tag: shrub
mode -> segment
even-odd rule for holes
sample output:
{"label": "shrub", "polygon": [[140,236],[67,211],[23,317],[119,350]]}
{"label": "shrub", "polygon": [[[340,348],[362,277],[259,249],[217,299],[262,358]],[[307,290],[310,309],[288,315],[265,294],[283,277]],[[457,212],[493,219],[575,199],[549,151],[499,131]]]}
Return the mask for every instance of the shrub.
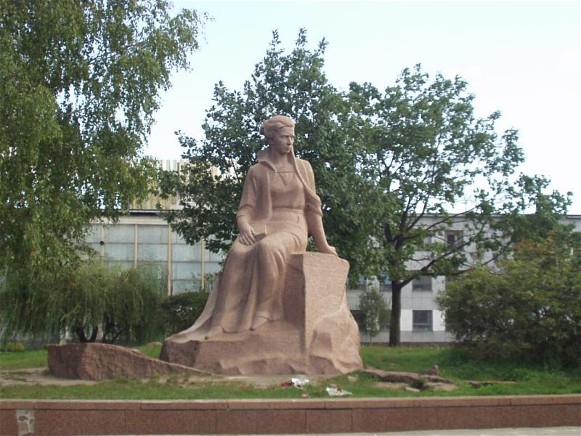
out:
{"label": "shrub", "polygon": [[163,330],[167,334],[173,334],[186,329],[192,325],[201,314],[205,306],[208,297],[208,293],[204,291],[194,292],[190,291],[167,297],[161,302],[160,311],[160,318]]}
{"label": "shrub", "polygon": [[0,316],[3,321],[3,334],[7,336],[15,334],[21,334],[33,336],[57,336],[65,331],[75,335],[80,342],[92,342],[97,340],[99,331],[103,332],[103,340],[107,342],[123,341],[128,342],[144,342],[150,339],[159,337],[159,329],[155,318],[163,293],[163,286],[157,270],[146,266],[128,269],[108,268],[100,262],[87,261],[70,270],[57,274],[41,276],[37,279],[31,277],[26,286],[4,282],[0,288],[0,301],[4,301],[0,309]]}
{"label": "shrub", "polygon": [[541,242],[525,241],[518,245],[513,258],[499,262],[497,271],[482,267],[466,274],[449,285],[445,292],[438,297],[438,305],[444,310],[447,328],[460,342],[471,347],[476,357],[491,358],[496,357],[543,361],[558,361],[571,365],[577,364],[580,357],[581,343],[581,252],[578,234],[553,234]]}
{"label": "shrub", "polygon": [[388,325],[391,313],[387,304],[380,292],[379,287],[375,285],[371,285],[366,287],[365,291],[360,294],[358,310],[363,316],[363,330],[369,335],[370,341],[374,337],[378,335],[384,326]]}
{"label": "shrub", "polygon": [[142,266],[119,271],[114,275],[108,299],[108,306],[103,318],[103,341],[108,342],[114,342],[118,341],[144,343],[158,338],[161,332],[157,320],[157,311],[163,297],[164,289],[157,269],[153,267]]}
{"label": "shrub", "polygon": [[24,344],[20,342],[6,342],[1,346],[1,350],[7,352],[22,352],[26,351],[26,348]]}

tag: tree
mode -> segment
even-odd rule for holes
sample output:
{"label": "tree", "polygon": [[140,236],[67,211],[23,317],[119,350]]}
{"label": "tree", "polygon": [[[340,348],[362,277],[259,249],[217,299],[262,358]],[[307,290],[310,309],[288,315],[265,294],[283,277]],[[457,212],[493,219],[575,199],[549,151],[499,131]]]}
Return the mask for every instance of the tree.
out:
{"label": "tree", "polygon": [[[392,295],[392,311],[390,327],[390,345],[399,345],[400,339],[401,294],[404,286],[420,276],[456,275],[470,269],[477,260],[491,262],[510,249],[510,235],[516,224],[516,219],[538,197],[539,189],[546,186],[547,181],[541,177],[518,176],[515,171],[524,158],[522,149],[517,145],[518,135],[516,130],[507,130],[499,138],[494,128],[500,114],[496,112],[485,118],[475,118],[473,106],[474,96],[467,92],[467,83],[458,77],[451,81],[439,74],[432,80],[418,65],[412,69],[405,69],[394,85],[381,92],[369,84],[351,84],[349,98],[353,123],[359,127],[357,140],[361,145],[357,170],[368,189],[360,202],[366,210],[366,220],[371,223],[371,237],[380,253],[380,274],[391,279]],[[569,200],[557,193],[544,196],[547,205],[565,210]]]}
{"label": "tree", "polygon": [[135,198],[146,194],[153,167],[149,160],[141,157],[141,151],[159,103],[159,91],[170,87],[170,71],[188,67],[187,55],[197,48],[197,29],[202,20],[194,11],[186,10],[170,17],[168,2],[162,1],[121,0],[117,1],[93,0],[88,1],[62,0],[14,1],[0,0],[0,214],[0,274],[6,277],[5,285],[15,286],[14,291],[25,295],[23,301],[37,301],[34,294],[47,291],[34,288],[34,283],[42,283],[41,275],[58,275],[67,268],[75,268],[90,220],[118,217]]}
{"label": "tree", "polygon": [[581,347],[581,234],[560,227],[550,232],[545,239],[529,239],[519,242],[513,258],[501,260],[494,268],[478,267],[452,283],[438,298],[439,305],[444,310],[447,328],[461,343],[467,345],[478,357],[485,358],[497,357],[541,361],[556,361],[577,366]]}
{"label": "tree", "polygon": [[370,341],[381,332],[383,326],[386,326],[390,318],[390,312],[387,304],[380,292],[378,285],[372,285],[366,285],[365,289],[360,295],[358,309],[364,316],[364,329],[369,336]]}
{"label": "tree", "polygon": [[[0,318],[2,322],[3,335],[9,337],[14,334],[25,333],[41,337],[54,337],[67,332],[75,335],[80,342],[95,342],[100,331],[104,342],[132,341],[143,342],[155,338],[160,329],[155,319],[164,291],[164,284],[157,271],[150,267],[123,269],[108,268],[99,261],[82,262],[74,271],[68,269],[57,277],[46,275],[40,275],[29,280],[30,285],[44,292],[33,293],[34,301],[26,300],[26,294],[11,292],[15,287],[8,286],[0,291],[0,298],[3,303],[0,309]],[[7,280],[14,279],[10,275]]]}
{"label": "tree", "polygon": [[323,218],[329,241],[352,265],[351,270],[355,278],[367,264],[362,259],[369,257],[371,244],[365,222],[360,220],[356,195],[359,180],[355,174],[356,156],[352,149],[356,145],[350,141],[347,108],[344,98],[328,81],[323,71],[324,61],[323,57],[327,44],[323,39],[313,51],[308,49],[306,31],[300,29],[294,50],[285,54],[276,31],[263,60],[256,65],[250,80],[245,83],[242,91],[229,91],[221,81],[214,88],[214,104],[208,111],[204,126],[205,138],[200,141],[180,135],[180,141],[185,150],[183,156],[189,163],[181,174],[164,172],[161,182],[162,190],[167,194],[177,194],[184,209],[167,212],[166,217],[174,229],[191,244],[206,238],[206,246],[213,251],[227,251],[237,231],[234,218],[242,190],[245,174],[255,161],[257,152],[265,146],[258,130],[263,121],[275,114],[287,114],[297,121],[295,151],[310,162],[315,172],[318,192],[322,200],[324,212]]}

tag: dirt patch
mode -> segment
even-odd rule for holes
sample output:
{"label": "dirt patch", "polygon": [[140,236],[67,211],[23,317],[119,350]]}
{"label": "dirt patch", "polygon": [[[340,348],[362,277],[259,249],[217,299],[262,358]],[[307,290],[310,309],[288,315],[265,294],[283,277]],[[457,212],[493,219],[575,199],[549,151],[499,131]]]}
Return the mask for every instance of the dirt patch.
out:
{"label": "dirt patch", "polygon": [[[15,370],[0,370],[0,387],[11,385],[49,385],[60,386],[83,385],[93,385],[99,383],[98,381],[60,378],[53,376],[45,366],[40,368],[31,368]],[[187,383],[219,382],[230,383],[238,383],[249,384],[258,387],[269,387],[282,385],[291,381],[291,379],[297,377],[297,375],[276,375],[234,376],[208,375],[196,375],[185,374],[181,375],[165,375],[157,378],[160,384],[164,384],[173,377],[183,377],[183,381]],[[329,377],[321,376],[308,376],[309,383],[316,386],[322,384]]]}
{"label": "dirt patch", "polygon": [[56,385],[60,386],[81,385],[93,385],[98,382],[76,379],[68,379],[58,378],[51,375],[47,367],[43,367],[39,368],[31,368],[15,370],[0,370],[0,386],[15,385]]}

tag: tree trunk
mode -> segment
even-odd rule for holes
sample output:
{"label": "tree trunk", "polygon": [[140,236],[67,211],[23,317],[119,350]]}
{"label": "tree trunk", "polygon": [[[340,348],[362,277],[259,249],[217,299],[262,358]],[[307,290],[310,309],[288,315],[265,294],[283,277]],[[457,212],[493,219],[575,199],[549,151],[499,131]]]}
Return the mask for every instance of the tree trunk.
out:
{"label": "tree trunk", "polygon": [[389,341],[389,346],[400,346],[400,331],[401,309],[401,295],[402,287],[401,283],[397,282],[392,282],[391,303],[392,303],[390,324]]}
{"label": "tree trunk", "polygon": [[90,338],[87,338],[87,337],[83,328],[81,327],[76,327],[74,330],[77,335],[78,338],[80,343],[82,343],[95,342],[97,337],[98,331],[98,326],[93,326],[92,333]]}
{"label": "tree trunk", "polygon": [[84,343],[88,342],[88,340],[82,327],[75,327],[74,330],[78,338],[80,343]]}

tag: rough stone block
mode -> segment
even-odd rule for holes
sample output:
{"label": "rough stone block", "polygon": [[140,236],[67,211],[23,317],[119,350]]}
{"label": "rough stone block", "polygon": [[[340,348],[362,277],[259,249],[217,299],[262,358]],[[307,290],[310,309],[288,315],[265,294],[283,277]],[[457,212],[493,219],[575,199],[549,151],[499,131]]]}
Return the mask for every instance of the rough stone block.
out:
{"label": "rough stone block", "polygon": [[144,378],[165,374],[178,373],[199,372],[193,369],[151,358],[137,351],[114,345],[98,343],[87,343],[83,344],[50,345],[48,349],[48,365],[50,373],[55,377],[98,381],[110,379],[117,377]]}

